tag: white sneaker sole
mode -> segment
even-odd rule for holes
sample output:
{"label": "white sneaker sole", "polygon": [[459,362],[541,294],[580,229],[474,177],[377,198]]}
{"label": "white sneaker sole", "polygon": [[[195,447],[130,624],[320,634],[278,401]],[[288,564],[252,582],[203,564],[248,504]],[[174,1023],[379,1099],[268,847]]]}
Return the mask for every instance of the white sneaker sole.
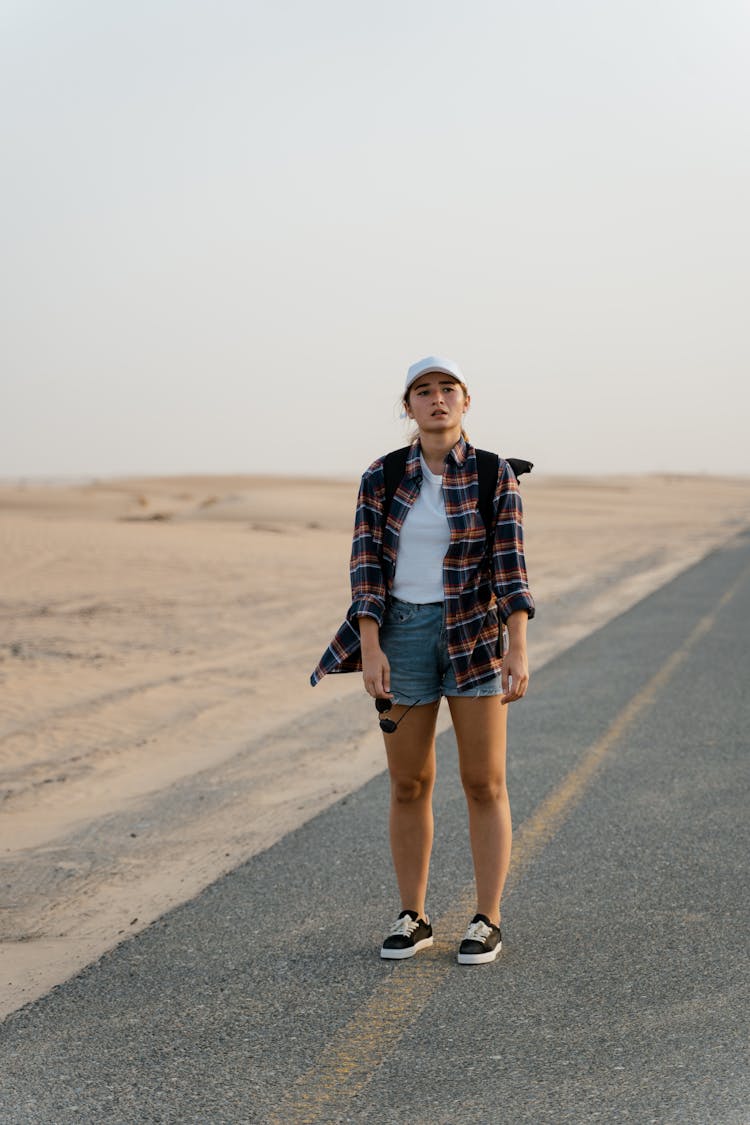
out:
{"label": "white sneaker sole", "polygon": [[478,964],[489,963],[495,960],[497,956],[500,952],[502,947],[502,943],[500,940],[494,950],[488,952],[477,954],[466,954],[458,953],[457,958],[459,964]]}
{"label": "white sneaker sole", "polygon": [[413,957],[419,950],[434,945],[434,936],[423,939],[412,946],[400,949],[381,948],[380,955],[382,959],[404,959]]}

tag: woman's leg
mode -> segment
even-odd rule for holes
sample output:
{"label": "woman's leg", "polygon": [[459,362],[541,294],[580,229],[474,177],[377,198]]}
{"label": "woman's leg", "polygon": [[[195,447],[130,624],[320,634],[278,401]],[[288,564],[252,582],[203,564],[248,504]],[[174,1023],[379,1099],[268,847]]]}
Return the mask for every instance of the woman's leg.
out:
{"label": "woman's leg", "polygon": [[499,696],[463,698],[450,696],[448,700],[458,745],[461,778],[468,806],[470,836],[477,893],[477,912],[486,915],[494,925],[499,925],[499,905],[510,861],[512,833],[511,815],[506,783],[506,744],[507,706],[501,704]]}
{"label": "woman's leg", "polygon": [[[394,734],[384,734],[391,785],[390,816],[390,839],[392,856],[401,898],[401,909],[416,911],[420,917],[425,917],[425,901],[433,836],[432,795],[436,773],[435,732],[439,701],[414,707]],[[406,710],[405,706],[395,705],[387,716],[397,721]]]}

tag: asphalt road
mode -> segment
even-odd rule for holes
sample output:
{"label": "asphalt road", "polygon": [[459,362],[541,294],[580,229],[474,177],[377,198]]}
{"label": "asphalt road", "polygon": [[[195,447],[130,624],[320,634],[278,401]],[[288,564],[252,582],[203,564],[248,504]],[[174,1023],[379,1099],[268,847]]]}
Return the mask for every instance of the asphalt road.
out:
{"label": "asphalt road", "polygon": [[1,1123],[143,1123],[342,1122],[657,1123],[661,1125],[745,1125],[750,1119],[747,930],[750,535],[744,534],[548,665],[533,678],[531,694],[511,710],[510,788],[515,827],[514,857],[503,909],[504,952],[492,966],[458,967],[454,951],[471,912],[471,868],[452,735],[442,736],[436,809],[437,835],[429,904],[437,937],[435,948],[404,963],[383,963],[377,955],[384,928],[397,908],[386,838],[387,783],[378,777],[42,999],[8,1018],[0,1029]]}

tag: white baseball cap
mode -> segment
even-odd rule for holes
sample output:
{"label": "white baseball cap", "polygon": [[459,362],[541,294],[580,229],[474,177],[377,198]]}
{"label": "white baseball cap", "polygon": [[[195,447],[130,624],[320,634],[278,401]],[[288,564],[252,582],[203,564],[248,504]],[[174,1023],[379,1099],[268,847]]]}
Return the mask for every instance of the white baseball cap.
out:
{"label": "white baseball cap", "polygon": [[465,380],[461,369],[454,361],[433,356],[428,356],[413,364],[408,369],[404,392],[405,396],[415,380],[426,373],[435,372],[450,375],[465,386]]}

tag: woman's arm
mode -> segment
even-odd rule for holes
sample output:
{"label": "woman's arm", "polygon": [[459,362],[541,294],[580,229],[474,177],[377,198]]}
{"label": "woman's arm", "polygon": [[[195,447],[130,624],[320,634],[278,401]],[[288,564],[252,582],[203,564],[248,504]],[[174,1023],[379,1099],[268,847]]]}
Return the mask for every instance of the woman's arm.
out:
{"label": "woman's arm", "polygon": [[502,622],[508,622],[512,614],[519,610],[525,610],[529,618],[533,617],[535,611],[534,602],[529,590],[524,552],[523,521],[523,511],[519,487],[515,475],[507,462],[501,461],[495,498],[496,517],[492,561],[492,585],[497,600],[499,616]]}
{"label": "woman's arm", "polygon": [[496,517],[492,574],[493,588],[497,601],[499,618],[508,626],[509,645],[503,660],[502,672],[503,702],[507,703],[520,698],[526,693],[529,677],[526,637],[527,622],[535,613],[534,602],[529,590],[524,552],[522,502],[516,477],[507,462],[501,462],[496,495]]}
{"label": "woman's arm", "polygon": [[352,603],[348,616],[359,631],[364,687],[374,698],[390,696],[390,666],[379,642],[379,631],[384,617],[386,590],[382,567],[382,553],[384,486],[382,464],[376,461],[362,477],[357,505],[350,563],[350,576],[352,592]]}
{"label": "woman's arm", "polygon": [[352,623],[365,617],[372,617],[379,626],[383,621],[386,591],[381,561],[382,555],[384,488],[382,462],[375,462],[362,476],[358,497],[350,560],[350,577],[352,601],[347,617]]}

